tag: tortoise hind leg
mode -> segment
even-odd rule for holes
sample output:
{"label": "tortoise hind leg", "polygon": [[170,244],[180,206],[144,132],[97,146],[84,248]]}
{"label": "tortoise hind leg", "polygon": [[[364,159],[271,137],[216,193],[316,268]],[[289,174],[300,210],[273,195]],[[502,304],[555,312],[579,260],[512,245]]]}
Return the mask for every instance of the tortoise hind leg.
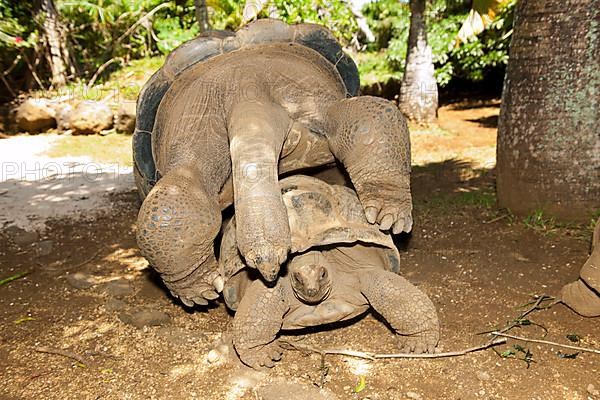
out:
{"label": "tortoise hind leg", "polygon": [[216,279],[218,275],[218,268],[214,253],[213,243],[221,227],[221,214],[217,197],[206,192],[200,183],[199,173],[190,167],[178,167],[165,175],[152,189],[143,203],[138,216],[137,240],[142,253],[153,267],[159,272],[164,282],[174,296],[179,297],[185,305],[191,306],[195,303],[205,305],[207,301],[218,297],[214,286],[220,286]]}
{"label": "tortoise hind leg", "polygon": [[398,345],[401,350],[408,352],[422,353],[426,352],[433,353],[438,343],[440,330],[438,317],[433,303],[424,293],[401,276],[385,270],[368,270],[360,274],[361,291],[373,308],[391,325],[398,337]]}
{"label": "tortoise hind leg", "polygon": [[412,229],[412,201],[410,187],[410,175],[411,165],[409,132],[405,118],[393,103],[383,99],[369,96],[362,96],[338,101],[329,107],[326,114],[328,129],[327,134],[331,150],[337,159],[341,161],[349,174],[365,212],[367,219],[370,223],[377,223],[382,230],[391,229],[395,235],[403,231],[408,232]]}

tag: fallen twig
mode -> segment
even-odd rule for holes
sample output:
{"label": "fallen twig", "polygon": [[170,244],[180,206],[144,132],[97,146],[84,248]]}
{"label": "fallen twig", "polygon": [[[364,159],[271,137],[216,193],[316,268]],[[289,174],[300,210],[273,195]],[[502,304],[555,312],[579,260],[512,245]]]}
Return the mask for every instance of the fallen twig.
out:
{"label": "fallen twig", "polygon": [[124,63],[124,59],[121,57],[114,57],[116,58],[112,58],[100,66],[94,74],[87,85],[85,86],[88,88],[92,87],[98,77],[107,67],[113,63],[118,61],[122,64]]}
{"label": "fallen twig", "polygon": [[484,224],[490,224],[501,220],[509,216],[509,214],[504,214],[500,216],[492,219],[488,221],[483,221]]}
{"label": "fallen twig", "polygon": [[[543,295],[538,296],[536,300],[532,304],[532,306],[519,315],[517,318],[513,319],[511,323],[499,330],[495,329],[478,333],[478,335],[487,334],[494,332],[499,332],[503,333],[508,331],[518,326],[523,325],[524,318],[534,311],[539,310],[546,309],[551,307],[561,301],[556,301],[544,307],[540,307],[541,303],[548,300],[555,300],[554,297],[543,294]],[[546,330],[546,328],[540,325],[539,325],[542,329]]]}
{"label": "fallen twig", "polygon": [[491,335],[496,336],[518,340],[526,342],[530,342],[542,344],[551,345],[559,347],[566,348],[583,352],[588,352],[598,354],[600,354],[600,350],[587,348],[576,346],[568,345],[550,341],[538,339],[533,339],[514,335],[506,334],[502,332],[495,332],[497,331],[491,333]]}
{"label": "fallen twig", "polygon": [[161,9],[172,5],[168,2],[165,3],[162,3],[158,5],[158,6],[151,10],[143,16],[137,21],[124,33],[117,39],[115,43],[118,45],[123,39],[131,34],[139,25],[143,23],[148,19],[154,14]]}
{"label": "fallen twig", "polygon": [[49,354],[58,355],[75,360],[81,364],[86,366],[91,365],[91,362],[79,355],[69,351],[42,346],[32,348],[37,352],[45,353]]}
{"label": "fallen twig", "polygon": [[299,344],[285,341],[281,344],[289,345],[291,349],[316,353],[322,355],[332,354],[338,355],[342,355],[359,358],[371,360],[375,360],[375,356],[371,353],[351,350],[335,349],[322,349],[308,345]]}
{"label": "fallen twig", "polygon": [[429,353],[422,354],[402,353],[379,354],[373,353],[350,350],[338,349],[320,349],[308,345],[286,342],[285,343],[289,345],[294,349],[307,351],[317,353],[323,355],[342,355],[370,360],[398,358],[415,359],[429,359],[453,357],[465,355],[474,352],[483,350],[506,343],[507,339],[503,338],[499,338],[482,345],[471,347],[464,350],[429,354]]}

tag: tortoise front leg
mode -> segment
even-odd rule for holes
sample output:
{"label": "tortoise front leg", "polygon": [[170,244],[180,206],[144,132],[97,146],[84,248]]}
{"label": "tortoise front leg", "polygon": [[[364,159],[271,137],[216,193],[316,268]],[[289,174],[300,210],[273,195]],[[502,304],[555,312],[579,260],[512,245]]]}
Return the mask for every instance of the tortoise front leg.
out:
{"label": "tortoise front leg", "polygon": [[221,284],[218,277],[218,266],[214,255],[213,242],[220,229],[221,223],[221,213],[216,194],[211,196],[202,187],[199,175],[192,167],[179,167],[166,174],[152,189],[144,201],[139,213],[137,223],[137,241],[143,255],[158,272],[171,293],[188,306],[195,304],[206,305],[207,301],[219,297],[215,290],[220,288]]}
{"label": "tortoise front leg", "polygon": [[291,123],[287,113],[279,105],[257,101],[237,103],[232,110],[228,128],[232,166],[234,194],[237,227],[236,231],[238,248],[249,265],[259,270],[265,279],[272,281],[277,278],[280,266],[285,260],[291,244],[290,230],[287,214],[278,183],[278,163],[282,147]]}
{"label": "tortoise front leg", "polygon": [[283,291],[281,283],[271,288],[267,287],[262,281],[256,280],[250,285],[241,301],[234,317],[232,328],[233,344],[236,351],[243,363],[253,368],[266,367],[272,367],[275,361],[281,360],[282,349],[275,339],[281,328],[284,314],[289,310]]}
{"label": "tortoise front leg", "polygon": [[398,345],[401,350],[408,352],[422,353],[426,352],[433,353],[438,343],[440,329],[438,317],[434,304],[424,293],[401,276],[385,270],[369,270],[360,274],[361,291],[373,308],[391,325],[398,337]]}
{"label": "tortoise front leg", "polygon": [[393,233],[408,232],[412,229],[412,201],[410,187],[410,172],[411,168],[409,132],[405,118],[394,104],[384,99],[368,96],[340,100],[328,108],[326,116],[328,127],[327,134],[331,150],[337,159],[341,161],[348,172],[370,223],[378,223],[382,230],[393,228]]}

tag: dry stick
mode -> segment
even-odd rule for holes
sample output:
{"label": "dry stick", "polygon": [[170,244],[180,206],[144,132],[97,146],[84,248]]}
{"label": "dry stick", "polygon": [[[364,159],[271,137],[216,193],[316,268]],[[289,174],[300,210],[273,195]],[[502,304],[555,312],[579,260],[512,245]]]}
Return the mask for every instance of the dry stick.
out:
{"label": "dry stick", "polygon": [[308,345],[299,344],[285,341],[281,342],[290,346],[293,350],[307,351],[319,354],[323,356],[327,354],[343,355],[353,357],[371,360],[376,360],[373,354],[366,352],[356,351],[352,350],[334,349],[322,349]]}
{"label": "dry stick", "polygon": [[86,365],[90,365],[91,363],[83,357],[67,350],[58,349],[42,346],[32,348],[37,352],[58,355],[75,360],[81,364]]}
{"label": "dry stick", "polygon": [[33,76],[40,88],[40,89],[45,90],[45,88],[36,72],[34,67],[31,64],[28,58],[25,53],[21,50],[21,53],[27,65]]}
{"label": "dry stick", "polygon": [[566,348],[583,352],[588,352],[598,354],[600,354],[600,350],[587,348],[576,346],[562,344],[555,342],[538,339],[534,339],[513,335],[507,334],[500,332],[492,332],[491,335],[496,336],[500,336],[505,338],[509,338],[522,341],[529,342],[537,343],[556,346]]}
{"label": "dry stick", "polygon": [[3,75],[8,75],[16,66],[21,59],[22,57],[19,53],[15,59],[10,67],[3,72]]}
{"label": "dry stick", "polygon": [[330,354],[335,355],[342,355],[370,360],[399,358],[414,359],[429,359],[453,357],[465,355],[474,352],[483,350],[506,343],[507,339],[503,338],[499,338],[482,345],[468,348],[463,350],[439,353],[427,354],[396,353],[386,354],[378,354],[358,351],[337,349],[321,349],[306,345],[302,345],[294,343],[284,342],[297,350],[304,350],[324,355]]}
{"label": "dry stick", "polygon": [[509,216],[509,214],[504,214],[500,216],[492,219],[488,221],[483,221],[483,223],[488,224],[490,224],[501,220]]}
{"label": "dry stick", "polygon": [[10,84],[8,82],[4,76],[4,74],[0,74],[0,78],[4,84],[5,86],[13,97],[16,97],[16,95]]}
{"label": "dry stick", "polygon": [[115,43],[118,45],[123,39],[129,35],[141,24],[159,10],[168,6],[170,6],[170,2],[166,2],[159,5],[153,9],[143,16],[137,21],[124,33],[117,39]]}
{"label": "dry stick", "polygon": [[510,324],[503,328],[498,332],[502,333],[506,332],[519,325],[519,321],[520,321],[532,312],[538,309],[540,305],[543,301],[548,300],[554,299],[554,297],[543,294],[542,293],[531,307],[521,314]]}
{"label": "dry stick", "polygon": [[115,57],[102,64],[94,74],[87,85],[85,86],[88,88],[92,87],[99,75],[111,64],[117,61],[119,61],[123,65],[124,61],[122,57]]}
{"label": "dry stick", "polygon": [[461,356],[470,353],[487,349],[496,346],[504,344],[508,341],[504,337],[499,339],[495,339],[489,342],[482,345],[471,347],[463,350],[429,354],[428,353],[420,354],[406,354],[402,353],[392,354],[376,354],[373,356],[377,359],[396,358],[432,359],[433,358],[443,358]]}

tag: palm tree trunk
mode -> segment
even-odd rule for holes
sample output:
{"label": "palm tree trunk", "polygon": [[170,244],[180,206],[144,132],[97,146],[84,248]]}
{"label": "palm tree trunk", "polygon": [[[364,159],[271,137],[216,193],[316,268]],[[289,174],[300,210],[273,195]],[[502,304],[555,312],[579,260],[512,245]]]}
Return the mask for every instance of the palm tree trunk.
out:
{"label": "palm tree trunk", "polygon": [[431,47],[427,44],[427,37],[425,15],[426,0],[410,0],[411,13],[407,55],[404,74],[400,91],[399,107],[409,120],[422,124],[434,123],[437,118],[438,96],[437,84],[434,75],[434,70]]}
{"label": "palm tree trunk", "polygon": [[48,52],[48,62],[51,70],[52,78],[52,83],[54,87],[62,86],[66,83],[68,76],[68,70],[70,67],[70,57],[66,43],[66,39],[60,22],[58,13],[52,0],[41,0],[41,11],[43,18],[42,28]]}
{"label": "palm tree trunk", "polygon": [[208,31],[210,28],[208,13],[207,5],[206,4],[206,0],[194,0],[196,18],[199,24],[200,29],[200,33]]}
{"label": "palm tree trunk", "polygon": [[497,167],[497,186],[499,205],[508,208],[516,214],[526,214],[538,210],[563,219],[577,220],[584,219],[588,221],[591,214],[600,207],[600,0],[518,0],[509,62],[505,79],[498,134]]}

